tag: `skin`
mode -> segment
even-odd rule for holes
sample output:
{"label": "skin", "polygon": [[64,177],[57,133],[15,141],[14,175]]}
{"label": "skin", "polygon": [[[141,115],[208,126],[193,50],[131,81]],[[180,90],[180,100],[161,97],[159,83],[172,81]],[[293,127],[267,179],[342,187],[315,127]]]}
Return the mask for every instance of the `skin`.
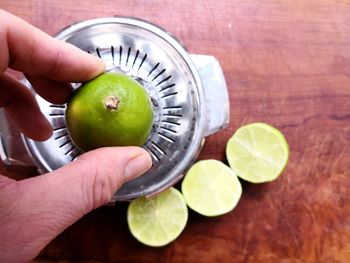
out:
{"label": "skin", "polygon": [[[148,153],[139,147],[108,147],[98,149],[84,154],[75,161],[51,173],[19,181],[14,180],[0,175],[0,259],[4,262],[25,262],[35,258],[47,244],[65,229],[90,211],[107,203],[118,188],[124,183],[147,171],[151,165],[151,159]],[[69,44],[58,41],[20,19],[0,9],[0,106],[4,108],[18,127],[26,136],[39,141],[48,139],[52,134],[52,127],[41,112],[32,94],[20,83],[7,73],[8,68],[23,72],[38,94],[53,103],[65,103],[71,94],[71,89],[67,82],[82,82],[92,79],[104,71],[104,63],[99,59],[88,54]]]}

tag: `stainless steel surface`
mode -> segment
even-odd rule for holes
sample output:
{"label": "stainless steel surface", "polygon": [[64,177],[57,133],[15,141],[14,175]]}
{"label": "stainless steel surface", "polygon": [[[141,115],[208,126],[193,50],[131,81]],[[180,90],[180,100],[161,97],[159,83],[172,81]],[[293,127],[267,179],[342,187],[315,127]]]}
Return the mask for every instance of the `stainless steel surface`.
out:
{"label": "stainless steel surface", "polygon": [[[124,185],[115,195],[113,200],[128,200],[141,196],[148,196],[153,195],[174,184],[180,179],[185,171],[196,158],[204,142],[204,136],[215,132],[227,125],[228,121],[228,99],[226,86],[220,66],[214,57],[209,56],[195,55],[190,56],[180,43],[162,29],[143,21],[131,18],[114,17],[86,21],[70,26],[57,35],[58,39],[68,42],[92,54],[100,57],[105,61],[107,71],[121,71],[139,81],[148,92],[153,103],[154,117],[153,128],[144,148],[149,151],[153,159],[153,166],[146,174]],[[23,136],[23,142],[33,160],[41,172],[52,171],[74,160],[82,152],[74,146],[69,137],[65,122],[65,105],[53,105],[36,95],[39,106],[54,128],[54,134],[50,139],[44,142],[36,142]],[[73,84],[76,88],[80,84]],[[25,84],[30,87],[29,81]]]}

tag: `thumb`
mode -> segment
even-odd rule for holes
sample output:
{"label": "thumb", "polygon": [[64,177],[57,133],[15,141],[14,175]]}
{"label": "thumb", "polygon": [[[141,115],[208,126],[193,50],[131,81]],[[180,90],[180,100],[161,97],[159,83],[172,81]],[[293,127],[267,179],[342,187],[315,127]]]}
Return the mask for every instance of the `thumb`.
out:
{"label": "thumb", "polygon": [[2,237],[0,241],[0,258],[6,258],[16,261],[29,260],[37,255],[49,242],[66,228],[90,211],[110,201],[116,190],[124,183],[147,171],[152,164],[149,154],[143,149],[136,147],[109,147],[95,150],[82,155],[75,161],[53,172],[17,182],[12,180],[0,180],[0,232]]}

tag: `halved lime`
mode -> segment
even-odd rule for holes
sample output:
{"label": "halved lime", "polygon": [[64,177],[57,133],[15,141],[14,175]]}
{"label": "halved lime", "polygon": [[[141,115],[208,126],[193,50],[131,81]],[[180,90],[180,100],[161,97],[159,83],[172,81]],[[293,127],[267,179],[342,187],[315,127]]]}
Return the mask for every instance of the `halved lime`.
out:
{"label": "halved lime", "polygon": [[240,127],[229,140],[226,149],[226,153],[229,164],[239,177],[247,181],[254,183],[261,183],[275,180],[283,171],[288,161],[289,155],[289,149],[287,141],[281,132],[275,128],[267,124],[261,123],[253,123]]}
{"label": "halved lime", "polygon": [[188,210],[184,199],[181,193],[172,187],[154,197],[150,198],[141,197],[134,200],[129,205],[127,213],[127,219],[130,231],[135,238],[145,245],[157,247],[166,245],[177,238],[183,230],[187,222],[188,214]]}
{"label": "halved lime", "polygon": [[187,173],[182,183],[182,192],[189,207],[200,214],[207,216],[218,216],[229,212],[237,205],[242,193],[242,187],[234,171],[220,161],[214,160],[202,160],[193,165]]}

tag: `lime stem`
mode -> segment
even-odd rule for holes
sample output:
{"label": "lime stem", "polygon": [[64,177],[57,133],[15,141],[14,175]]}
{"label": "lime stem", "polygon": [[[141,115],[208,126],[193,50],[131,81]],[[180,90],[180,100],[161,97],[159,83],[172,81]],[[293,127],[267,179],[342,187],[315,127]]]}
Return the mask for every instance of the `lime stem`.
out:
{"label": "lime stem", "polygon": [[120,100],[114,95],[110,95],[112,96],[108,96],[105,100],[104,103],[107,110],[109,111],[113,110],[117,110],[118,108],[118,104],[119,106]]}

